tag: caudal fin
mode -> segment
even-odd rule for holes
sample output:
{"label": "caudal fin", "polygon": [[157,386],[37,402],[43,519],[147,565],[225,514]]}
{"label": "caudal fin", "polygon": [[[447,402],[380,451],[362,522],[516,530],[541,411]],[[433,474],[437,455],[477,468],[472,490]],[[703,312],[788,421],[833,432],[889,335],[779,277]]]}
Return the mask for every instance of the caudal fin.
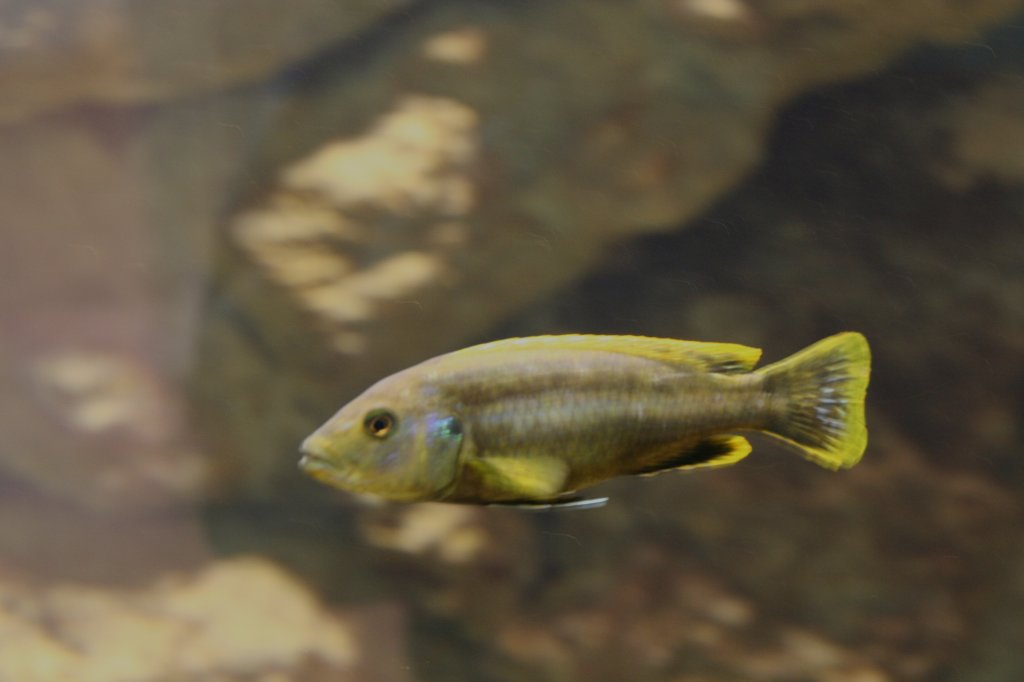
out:
{"label": "caudal fin", "polygon": [[767,424],[766,432],[794,446],[803,456],[826,468],[834,470],[851,467],[859,461],[866,447],[867,437],[864,414],[864,401],[870,373],[870,351],[866,339],[857,332],[844,332],[822,340],[791,356],[761,369],[769,393],[785,398],[785,407]]}

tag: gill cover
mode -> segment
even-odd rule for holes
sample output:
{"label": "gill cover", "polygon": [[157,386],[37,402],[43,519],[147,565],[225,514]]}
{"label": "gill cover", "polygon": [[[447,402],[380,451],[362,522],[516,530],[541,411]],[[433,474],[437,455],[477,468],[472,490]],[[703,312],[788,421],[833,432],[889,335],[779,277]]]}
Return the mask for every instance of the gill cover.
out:
{"label": "gill cover", "polygon": [[422,498],[437,499],[438,495],[456,482],[460,452],[464,438],[462,424],[455,416],[428,413],[421,418],[418,428],[416,452],[421,459],[417,464],[422,478]]}

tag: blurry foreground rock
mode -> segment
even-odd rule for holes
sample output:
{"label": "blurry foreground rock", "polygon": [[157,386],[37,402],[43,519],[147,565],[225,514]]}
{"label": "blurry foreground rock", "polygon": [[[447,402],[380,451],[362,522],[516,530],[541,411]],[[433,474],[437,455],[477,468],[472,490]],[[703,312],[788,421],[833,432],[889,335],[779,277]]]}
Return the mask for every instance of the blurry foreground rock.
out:
{"label": "blurry foreground rock", "polygon": [[404,365],[479,338],[509,315],[570,283],[599,263],[610,246],[634,235],[675,229],[734,186],[761,158],[766,134],[780,105],[809,87],[871,71],[922,41],[960,41],[1024,6],[1019,1],[951,2],[604,2],[436,3],[365,48],[357,70],[347,63],[320,63],[301,73],[254,159],[252,191],[225,226],[196,372],[196,396],[226,487],[256,495],[285,494],[296,482],[294,448],[304,433],[371,381]]}
{"label": "blurry foreground rock", "polygon": [[284,5],[268,0],[98,0],[83,3],[36,0],[25,3],[6,3],[0,9],[0,91],[8,95],[0,100],[0,125],[40,112],[81,104],[124,105],[145,104],[215,88],[224,88],[268,78],[294,62],[366,31],[379,19],[409,4],[411,0],[347,0],[343,5],[327,0],[297,0]]}
{"label": "blurry foreground rock", "polygon": [[178,507],[198,499],[206,482],[205,463],[188,432],[180,383],[192,349],[197,302],[209,270],[207,259],[215,223],[242,177],[247,155],[263,117],[275,101],[273,80],[296,63],[364,34],[412,4],[401,0],[301,0],[284,4],[262,0],[96,0],[88,2],[0,2],[0,234],[0,321],[0,484],[35,489],[91,509],[148,511]]}
{"label": "blurry foreground rock", "polygon": [[342,617],[324,611],[305,588],[269,562],[254,558],[219,562],[194,575],[168,578],[147,590],[105,589],[73,584],[42,588],[7,578],[0,581],[0,679],[24,682],[160,682],[168,680],[308,681],[399,682],[407,678],[402,664],[401,624],[396,614],[385,609]]}
{"label": "blurry foreground rock", "polygon": [[122,509],[150,510],[171,507],[198,499],[205,477],[205,463],[185,433],[179,395],[148,365],[123,353],[79,348],[42,348],[33,365],[0,369],[7,391],[0,393],[4,439],[3,466],[7,475],[21,481],[32,481],[31,487],[59,498],[70,498],[95,509],[112,510]]}
{"label": "blurry foreground rock", "polygon": [[[258,120],[261,101],[244,95],[224,98],[210,90],[266,79],[336,40],[359,34],[400,3],[337,3],[313,1],[290,3],[286,12],[268,2],[185,2],[103,0],[95,2],[17,2],[0,4],[0,225],[5,245],[0,256],[0,432],[0,479],[74,500],[82,506],[111,510],[167,508],[196,500],[205,481],[204,465],[186,428],[179,378],[191,341],[190,312],[201,288],[211,224],[242,162],[244,144],[232,124],[240,111]],[[201,161],[191,155],[198,148],[209,156]]]}
{"label": "blurry foreground rock", "polygon": [[366,544],[380,551],[378,561],[392,585],[433,618],[459,618],[479,626],[504,618],[516,610],[541,576],[543,570],[541,553],[535,533],[534,518],[519,511],[437,504],[420,504],[390,507],[362,514],[361,533]]}

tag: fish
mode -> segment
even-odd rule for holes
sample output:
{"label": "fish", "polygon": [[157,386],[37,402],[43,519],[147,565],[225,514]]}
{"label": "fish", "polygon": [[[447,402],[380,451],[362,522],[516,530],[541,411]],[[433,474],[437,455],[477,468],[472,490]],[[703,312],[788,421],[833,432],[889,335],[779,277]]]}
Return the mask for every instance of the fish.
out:
{"label": "fish", "polygon": [[436,356],[381,380],[341,408],[302,442],[300,468],[315,480],[343,490],[399,502],[442,502],[534,508],[588,508],[603,505],[607,498],[581,498],[579,491],[620,476],[648,476],[664,472],[722,468],[742,461],[753,449],[744,434],[759,431],[784,443],[808,460],[830,470],[849,469],[861,459],[868,443],[864,407],[872,360],[867,340],[858,332],[842,332],[824,339],[780,361],[755,369],[762,350],[745,345],[636,336],[570,334],[503,339]]}

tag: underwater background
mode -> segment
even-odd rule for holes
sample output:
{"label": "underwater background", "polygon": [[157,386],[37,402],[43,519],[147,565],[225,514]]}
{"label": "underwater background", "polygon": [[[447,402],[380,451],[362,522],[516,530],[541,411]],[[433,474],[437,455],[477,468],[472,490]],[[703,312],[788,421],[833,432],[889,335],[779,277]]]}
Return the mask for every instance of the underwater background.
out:
{"label": "underwater background", "polygon": [[[993,681],[1024,679],[1024,456],[1024,4],[1019,0],[108,0],[14,0],[0,6],[0,681],[450,682]],[[873,348],[868,451],[854,470],[827,472],[760,437],[746,462],[718,471],[618,479],[595,490],[612,500],[600,510],[551,513],[434,504],[374,506],[305,478],[296,468],[301,438],[377,378],[444,351],[507,336],[577,332],[636,334],[758,345],[770,362],[842,329],[864,332]]]}

